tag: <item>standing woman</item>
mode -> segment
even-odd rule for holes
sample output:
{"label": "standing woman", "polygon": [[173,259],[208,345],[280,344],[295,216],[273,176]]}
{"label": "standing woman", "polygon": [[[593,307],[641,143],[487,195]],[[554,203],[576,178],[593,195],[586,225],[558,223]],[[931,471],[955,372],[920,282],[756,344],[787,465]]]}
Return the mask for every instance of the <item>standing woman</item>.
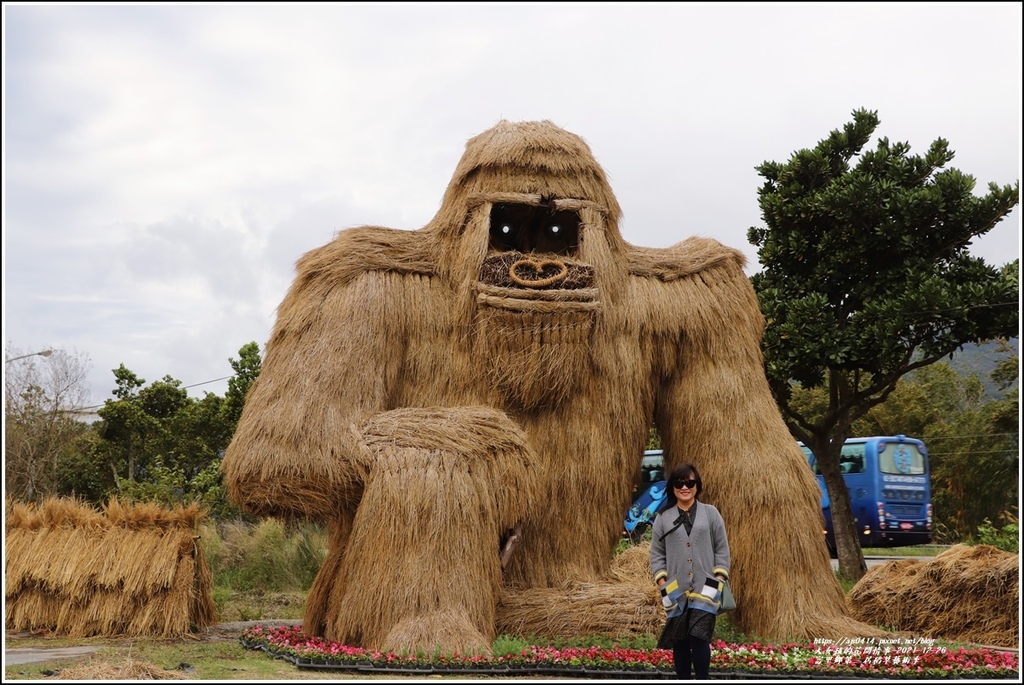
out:
{"label": "standing woman", "polygon": [[[714,506],[699,502],[697,498],[702,490],[702,481],[695,465],[681,464],[672,469],[668,479],[669,486],[666,500],[653,525],[650,558],[650,569],[662,593],[663,604],[668,614],[677,614],[678,606],[666,593],[666,585],[673,580],[678,581],[680,602],[687,601],[680,615],[670,615],[657,647],[672,650],[677,678],[690,679],[692,665],[696,679],[708,679],[711,658],[710,643],[714,631],[716,614],[696,607],[704,601],[697,597],[710,575],[727,581],[730,562],[730,552],[723,518]],[[697,602],[688,601],[692,596]]]}

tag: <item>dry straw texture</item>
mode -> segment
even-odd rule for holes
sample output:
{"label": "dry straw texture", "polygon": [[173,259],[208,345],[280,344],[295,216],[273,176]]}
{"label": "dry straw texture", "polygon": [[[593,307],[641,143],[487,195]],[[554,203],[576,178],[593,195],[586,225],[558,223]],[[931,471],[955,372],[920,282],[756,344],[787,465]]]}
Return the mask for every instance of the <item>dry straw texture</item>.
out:
{"label": "dry straw texture", "polygon": [[81,682],[112,681],[131,681],[177,679],[191,679],[189,675],[180,670],[171,670],[160,667],[154,663],[135,660],[129,657],[111,659],[94,657],[84,663],[76,664],[60,670],[54,677],[59,680],[69,680]]}
{"label": "dry straw texture", "polygon": [[[401,625],[420,616],[466,634],[450,644],[472,643],[492,635],[499,596],[503,613],[531,607],[561,593],[571,602],[590,593],[596,610],[618,615],[625,631],[648,609],[647,593],[612,589],[611,560],[651,422],[661,433],[669,469],[681,460],[699,465],[706,485],[705,498],[722,512],[729,530],[738,624],[760,635],[825,637],[874,633],[849,617],[821,538],[819,489],[779,414],[765,379],[760,348],[763,320],[739,252],[696,236],[667,249],[638,248],[623,241],[618,226],[621,211],[603,171],[582,139],[548,122],[501,123],[469,141],[435,217],[422,230],[404,231],[371,226],[342,230],[332,242],[301,257],[294,283],[280,306],[259,379],[252,388],[223,468],[231,496],[254,513],[308,516],[331,521],[331,550],[310,595],[304,624],[314,632],[372,647],[395,644],[409,634]],[[520,288],[522,273],[500,268],[523,257],[490,245],[490,216],[494,204],[541,205],[579,215],[578,249],[570,255],[530,253],[545,278],[566,268],[564,287]],[[496,581],[496,564],[506,527],[521,522],[521,543]],[[548,613],[535,632],[552,635],[567,629],[564,616]],[[505,491],[505,482],[522,486],[515,498]],[[666,216],[679,215],[675,201],[665,207]]]}
{"label": "dry straw texture", "polygon": [[101,512],[73,500],[50,498],[40,506],[6,503],[5,626],[13,630],[46,630],[73,637],[119,635],[177,637],[211,624],[215,611],[211,594],[212,576],[195,533],[200,514],[197,506],[167,510],[153,504],[125,505],[113,499]]}
{"label": "dry straw texture", "polygon": [[657,587],[651,582],[649,567],[650,544],[644,543],[628,548],[614,558],[609,571],[610,581],[595,583],[569,582],[554,588],[523,590],[506,590],[501,597],[498,610],[498,633],[511,635],[558,637],[598,636],[615,637],[630,635],[658,634],[664,625],[665,617]]}
{"label": "dry straw texture", "polygon": [[889,562],[871,568],[849,593],[848,600],[852,613],[861,620],[927,637],[1017,648],[1019,639],[1019,556],[985,545],[956,545],[931,560],[907,559]]}
{"label": "dry straw texture", "polygon": [[[399,651],[423,649],[431,652],[438,640],[455,652],[485,651],[494,638],[494,596],[501,586],[501,570],[497,550],[499,537],[524,517],[535,486],[529,475],[536,465],[522,433],[506,416],[487,408],[467,407],[441,410],[403,409],[378,414],[359,428],[366,446],[375,456],[359,510],[355,516],[345,555],[333,545],[324,567],[338,570],[319,576],[309,598],[327,597],[327,604],[338,602],[346,619],[308,611],[305,626],[313,633],[325,632],[346,643]],[[450,575],[425,572],[436,567],[452,569]]]}

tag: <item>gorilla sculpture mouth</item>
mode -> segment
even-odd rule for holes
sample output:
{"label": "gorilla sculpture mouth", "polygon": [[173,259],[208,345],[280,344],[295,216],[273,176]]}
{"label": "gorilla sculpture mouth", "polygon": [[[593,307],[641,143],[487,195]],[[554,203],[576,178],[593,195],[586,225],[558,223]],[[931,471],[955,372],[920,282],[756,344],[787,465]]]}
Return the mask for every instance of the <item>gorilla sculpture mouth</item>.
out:
{"label": "gorilla sculpture mouth", "polygon": [[480,273],[480,283],[500,288],[538,290],[579,290],[594,288],[594,270],[591,266],[572,261],[556,255],[530,253],[526,254],[516,251],[510,251],[488,256],[484,261]]}
{"label": "gorilla sculpture mouth", "polygon": [[478,304],[496,309],[547,315],[574,312],[595,312],[599,306],[599,291],[596,284],[594,267],[556,255],[509,251],[490,255],[483,262],[476,287]]}

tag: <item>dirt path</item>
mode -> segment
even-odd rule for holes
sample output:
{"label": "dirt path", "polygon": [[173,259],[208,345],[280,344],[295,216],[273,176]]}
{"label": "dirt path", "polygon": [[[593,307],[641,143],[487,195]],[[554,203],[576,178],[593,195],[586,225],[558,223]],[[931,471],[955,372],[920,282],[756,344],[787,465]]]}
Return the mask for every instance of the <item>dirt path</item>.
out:
{"label": "dirt path", "polygon": [[[27,633],[5,634],[4,666],[9,666],[44,662],[63,659],[71,659],[91,654],[101,647],[94,645],[49,647],[9,647],[12,642],[16,644],[19,638],[34,637]],[[205,629],[198,634],[199,639],[206,641],[237,641],[245,629],[259,624],[276,627],[283,625],[301,625],[301,619],[271,619],[266,620],[231,622],[215,624]]]}

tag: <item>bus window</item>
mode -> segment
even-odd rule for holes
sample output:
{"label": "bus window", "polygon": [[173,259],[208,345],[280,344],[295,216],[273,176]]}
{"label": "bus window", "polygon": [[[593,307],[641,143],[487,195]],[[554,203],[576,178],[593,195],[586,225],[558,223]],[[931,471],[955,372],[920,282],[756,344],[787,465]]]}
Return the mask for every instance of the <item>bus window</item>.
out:
{"label": "bus window", "polygon": [[840,458],[840,464],[843,474],[864,473],[865,444],[860,444],[847,444],[843,446]]}
{"label": "bus window", "polygon": [[879,469],[886,474],[921,475],[926,472],[924,457],[916,445],[908,443],[886,443],[883,450],[879,454]]}
{"label": "bus window", "polygon": [[649,451],[642,457],[641,468],[641,483],[644,488],[665,478],[664,473],[663,454],[660,452]]}

